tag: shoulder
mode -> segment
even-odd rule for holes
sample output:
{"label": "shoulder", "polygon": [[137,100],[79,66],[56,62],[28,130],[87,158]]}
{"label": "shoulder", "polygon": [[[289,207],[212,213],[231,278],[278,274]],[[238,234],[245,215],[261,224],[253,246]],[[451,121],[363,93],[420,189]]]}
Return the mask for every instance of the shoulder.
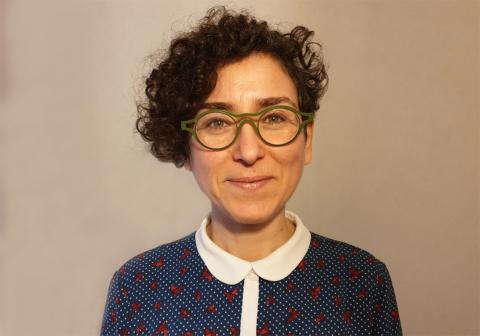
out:
{"label": "shoulder", "polygon": [[150,274],[162,269],[167,270],[177,265],[176,261],[187,257],[196,252],[194,235],[195,237],[195,231],[193,233],[174,241],[160,245],[154,248],[144,251],[129,259],[119,267],[115,274],[116,277],[131,279],[135,282],[139,282],[141,281]]}
{"label": "shoulder", "polygon": [[364,275],[368,275],[368,278],[375,281],[381,275],[387,273],[386,265],[373,254],[366,250],[348,243],[322,236],[318,234],[311,232],[311,245],[309,251],[310,256],[314,259],[317,268],[325,268],[335,272],[340,272],[346,274],[352,282]]}
{"label": "shoulder", "polygon": [[345,312],[353,312],[353,316],[363,316],[367,318],[375,335],[400,335],[401,331],[397,306],[392,282],[385,263],[368,251],[348,243],[324,237],[311,232],[311,244],[307,254],[313,263],[311,268],[313,281],[324,284],[322,288],[328,296],[333,297],[335,306],[345,306]]}

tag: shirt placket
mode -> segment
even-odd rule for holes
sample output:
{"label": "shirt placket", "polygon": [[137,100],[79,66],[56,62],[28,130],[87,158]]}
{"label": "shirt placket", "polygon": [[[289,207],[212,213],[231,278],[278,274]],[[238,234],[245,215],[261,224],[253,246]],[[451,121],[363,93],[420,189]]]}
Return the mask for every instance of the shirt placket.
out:
{"label": "shirt placket", "polygon": [[240,334],[242,336],[256,336],[257,317],[258,309],[259,287],[259,278],[253,268],[252,268],[247,275],[244,280],[244,285],[241,317]]}

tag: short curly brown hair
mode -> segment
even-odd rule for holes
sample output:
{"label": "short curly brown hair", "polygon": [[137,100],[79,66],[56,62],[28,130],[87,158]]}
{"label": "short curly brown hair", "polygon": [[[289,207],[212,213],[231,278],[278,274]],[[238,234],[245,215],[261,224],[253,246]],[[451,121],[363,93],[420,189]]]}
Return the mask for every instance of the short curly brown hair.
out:
{"label": "short curly brown hair", "polygon": [[258,21],[247,12],[236,13],[223,7],[212,7],[194,30],[181,34],[172,40],[167,53],[146,79],[146,100],[137,103],[138,117],[136,123],[136,129],[149,144],[151,153],[161,161],[172,162],[178,167],[182,167],[189,158],[189,133],[180,131],[180,121],[193,118],[216,85],[217,71],[221,66],[240,60],[254,52],[266,53],[280,61],[296,85],[300,110],[304,112],[315,112],[319,107],[319,101],[327,89],[328,79],[321,52],[321,45],[315,42],[311,42],[314,32],[302,26],[297,26],[288,33],[283,33],[269,27],[266,21]]}

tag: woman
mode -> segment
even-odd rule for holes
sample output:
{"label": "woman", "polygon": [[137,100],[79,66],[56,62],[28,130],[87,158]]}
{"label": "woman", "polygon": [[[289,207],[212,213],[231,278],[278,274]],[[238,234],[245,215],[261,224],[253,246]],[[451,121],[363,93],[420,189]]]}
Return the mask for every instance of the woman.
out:
{"label": "woman", "polygon": [[400,335],[401,330],[394,292],[386,266],[366,251],[310,232],[295,213],[284,210],[299,181],[304,167],[312,159],[313,116],[329,82],[317,43],[310,42],[313,32],[298,26],[288,34],[282,34],[248,15],[231,13],[223,8],[213,8],[196,28],[172,41],[168,54],[151,73],[146,83],[147,102],[139,106],[138,130],[151,145],[152,153],[162,161],[169,161],[192,172],[201,189],[211,202],[211,211],[197,231],[177,241],[157,247],[130,260],[116,272],[110,285],[101,335]]}

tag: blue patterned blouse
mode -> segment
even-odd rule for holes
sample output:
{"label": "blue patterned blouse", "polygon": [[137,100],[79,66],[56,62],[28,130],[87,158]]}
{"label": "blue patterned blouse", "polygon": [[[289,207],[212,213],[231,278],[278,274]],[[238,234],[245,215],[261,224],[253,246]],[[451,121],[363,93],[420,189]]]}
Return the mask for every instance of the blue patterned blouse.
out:
{"label": "blue patterned blouse", "polygon": [[402,335],[401,326],[393,287],[386,265],[369,253],[356,247],[312,233],[303,224],[297,215],[287,210],[286,214],[296,225],[295,232],[289,240],[266,258],[253,262],[242,260],[226,252],[212,242],[206,233],[207,217],[197,231],[177,241],[156,247],[129,260],[114,275],[110,284],[101,332],[101,336],[159,335],[189,336],[240,335],[244,336],[265,335],[279,336],[336,335]]}

